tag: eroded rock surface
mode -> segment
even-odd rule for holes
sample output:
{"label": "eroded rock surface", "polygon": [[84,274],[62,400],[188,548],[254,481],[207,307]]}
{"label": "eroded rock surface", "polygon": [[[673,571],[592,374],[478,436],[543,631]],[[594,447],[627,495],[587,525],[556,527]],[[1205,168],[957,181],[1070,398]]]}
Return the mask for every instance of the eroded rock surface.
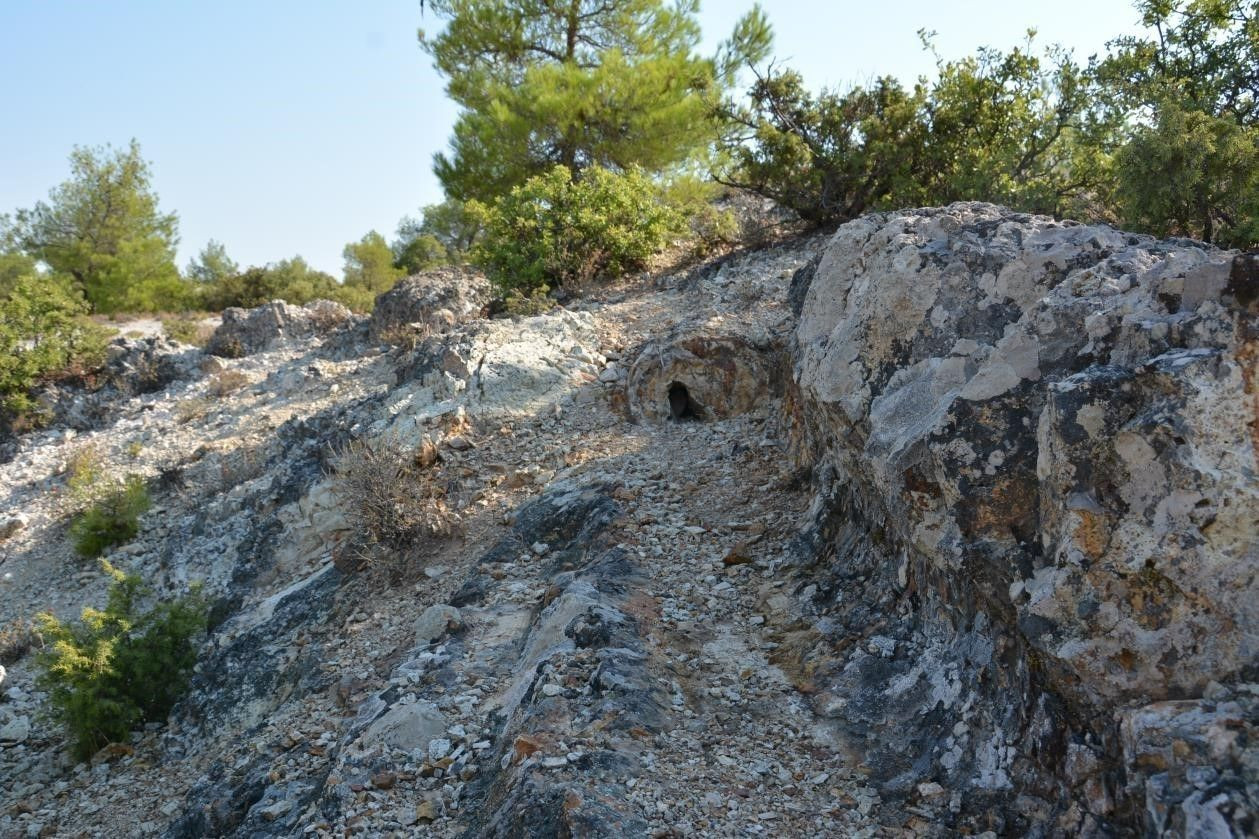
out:
{"label": "eroded rock surface", "polygon": [[298,339],[327,334],[351,322],[354,318],[349,309],[338,303],[326,300],[316,300],[301,306],[294,306],[278,299],[251,309],[229,308],[223,312],[221,325],[214,332],[206,348],[209,354],[230,358],[235,358],[262,351],[285,339]]}
{"label": "eroded rock surface", "polygon": [[396,333],[398,329],[414,325],[424,330],[445,331],[454,325],[479,317],[489,301],[491,287],[483,274],[470,268],[443,267],[404,278],[391,289],[377,297],[369,324],[371,335],[377,338]]}
{"label": "eroded rock surface", "polygon": [[[1244,256],[976,205],[866,217],[843,227],[792,290],[800,315],[795,337],[797,457],[829,476],[819,507],[817,544],[802,548],[802,563],[827,555],[813,603],[821,617],[843,624],[816,687],[839,716],[875,733],[869,748],[889,791],[935,781],[960,793],[963,815],[980,790],[1005,803],[1004,829],[1102,832],[1139,821],[1156,834],[1196,818],[1151,778],[1188,770],[1188,755],[1159,768],[1118,743],[1112,715],[1150,703],[1201,697],[1210,684],[1253,681],[1259,641],[1259,477],[1255,376],[1257,322]],[[1246,780],[1221,791],[1236,826],[1255,825],[1254,763]]]}
{"label": "eroded rock surface", "polygon": [[[0,835],[369,836],[1247,836],[1256,833],[1255,519],[1255,323],[1259,276],[1255,258],[970,205],[862,218],[835,234],[720,258],[688,271],[621,280],[543,316],[487,321],[474,316],[476,289],[447,298],[422,282],[381,297],[375,334],[364,319],[271,304],[230,318],[228,358],[153,341],[116,350],[117,386],[97,389],[79,427],[66,420],[12,440],[0,473],[0,616],[5,634],[0,725]],[[146,478],[154,500],[136,538],[108,555],[167,595],[201,579],[216,603],[191,688],[170,717],[76,768],[65,754],[64,735],[40,715],[33,657],[20,647],[19,620],[45,607],[67,617],[104,598],[102,574],[72,555],[64,526],[76,511],[65,468],[75,459]],[[347,444],[388,440],[416,467],[397,472],[417,493],[437,487],[459,526],[448,536],[379,550],[360,564],[332,560],[362,546],[352,493],[336,474]]]}

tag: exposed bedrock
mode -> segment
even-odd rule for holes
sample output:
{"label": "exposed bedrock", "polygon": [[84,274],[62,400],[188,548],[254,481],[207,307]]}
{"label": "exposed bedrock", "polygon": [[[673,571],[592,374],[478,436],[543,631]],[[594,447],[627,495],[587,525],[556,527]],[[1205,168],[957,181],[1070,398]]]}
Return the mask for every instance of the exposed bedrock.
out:
{"label": "exposed bedrock", "polygon": [[1259,745],[1255,740],[1259,637],[1259,274],[1255,259],[1181,240],[1164,241],[972,203],[867,217],[842,226],[814,263],[797,273],[790,298],[799,315],[793,346],[794,380],[790,399],[796,457],[819,478],[813,521],[797,543],[802,586],[820,617],[813,628],[785,638],[780,655],[823,714],[845,723],[883,791],[912,801],[949,789],[955,827],[1017,834],[1254,835],[1259,802]]}
{"label": "exposed bedrock", "polygon": [[777,358],[767,340],[736,334],[725,335],[686,331],[647,344],[640,349],[629,370],[626,388],[630,413],[637,420],[658,421],[701,421],[726,418],[751,412],[771,399]]}

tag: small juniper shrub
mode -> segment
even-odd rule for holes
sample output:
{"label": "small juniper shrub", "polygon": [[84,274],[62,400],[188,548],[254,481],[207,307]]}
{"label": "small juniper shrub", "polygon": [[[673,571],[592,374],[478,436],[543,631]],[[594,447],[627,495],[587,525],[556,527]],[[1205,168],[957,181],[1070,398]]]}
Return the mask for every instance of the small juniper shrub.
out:
{"label": "small juniper shrub", "polygon": [[452,535],[459,526],[459,517],[447,504],[440,466],[441,458],[434,444],[426,439],[419,449],[411,451],[394,435],[375,439],[352,441],[335,454],[336,489],[344,504],[355,533],[338,551],[334,558],[343,570],[355,571],[365,568],[384,573],[392,583],[405,579],[416,562],[418,551]]}
{"label": "small juniper shrub", "polygon": [[94,502],[100,495],[104,481],[103,460],[98,448],[89,444],[80,447],[73,451],[67,461],[63,472],[66,476],[68,498],[77,510]]}
{"label": "small juniper shrub", "polygon": [[501,310],[505,315],[526,317],[544,314],[554,308],[557,302],[549,296],[549,286],[543,285],[525,294],[519,289],[510,289],[501,299]]}
{"label": "small juniper shrub", "polygon": [[197,586],[174,600],[153,601],[151,589],[136,575],[125,574],[103,560],[101,564],[111,580],[105,609],[84,608],[79,621],[63,621],[48,612],[36,617],[45,645],[35,658],[41,669],[36,684],[48,693],[48,716],[66,728],[74,757],[85,760],[107,744],[124,741],[135,727],[143,723],[163,721],[184,690],[196,660],[197,640],[205,630],[209,604]]}
{"label": "small juniper shrub", "polygon": [[104,493],[75,519],[69,528],[76,552],[85,557],[94,558],[99,556],[110,547],[127,542],[138,533],[138,518],[150,507],[150,499],[145,483],[141,477],[131,474],[120,487]]}

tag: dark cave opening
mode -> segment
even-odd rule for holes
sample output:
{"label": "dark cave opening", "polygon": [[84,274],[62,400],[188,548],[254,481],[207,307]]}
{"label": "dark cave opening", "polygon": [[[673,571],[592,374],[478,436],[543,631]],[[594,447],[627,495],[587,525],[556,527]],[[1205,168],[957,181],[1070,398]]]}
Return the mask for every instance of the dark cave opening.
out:
{"label": "dark cave opening", "polygon": [[682,383],[673,381],[668,388],[669,417],[675,421],[698,421],[704,419],[704,408],[691,396],[687,387]]}

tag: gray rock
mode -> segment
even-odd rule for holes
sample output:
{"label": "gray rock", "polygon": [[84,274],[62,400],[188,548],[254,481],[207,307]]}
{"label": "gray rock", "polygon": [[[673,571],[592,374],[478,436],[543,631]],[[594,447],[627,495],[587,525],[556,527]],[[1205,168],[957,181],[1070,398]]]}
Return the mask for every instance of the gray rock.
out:
{"label": "gray rock", "polygon": [[775,359],[741,335],[683,334],[650,342],[640,349],[628,370],[626,385],[630,411],[637,418],[654,421],[722,419],[750,412],[767,404],[773,393]]}
{"label": "gray rock", "polygon": [[315,300],[300,307],[276,300],[251,309],[229,308],[223,312],[222,321],[207,344],[206,351],[213,355],[232,358],[240,357],[265,350],[281,340],[326,335],[353,321],[353,315],[347,307],[333,301]]}
{"label": "gray rock", "polygon": [[[798,562],[807,568],[830,548],[833,562],[812,572],[826,602],[807,602],[849,633],[920,639],[890,659],[874,638],[829,665],[810,659],[820,696],[843,697],[842,717],[866,746],[874,778],[896,792],[946,773],[958,787],[1020,799],[1001,829],[1023,833],[1058,809],[1057,796],[1075,797],[1080,811],[1105,820],[1123,809],[1122,795],[1146,796],[1139,783],[1118,790],[1118,774],[1066,782],[1064,739],[1115,744],[1114,711],[1178,696],[1193,696],[1252,667],[1259,647],[1259,495],[1249,367],[1259,326],[1254,260],[1181,241],[1170,242],[974,204],[874,215],[841,226],[815,265],[798,273],[790,295],[800,314],[793,342],[797,462],[819,477],[815,525],[798,540]],[[967,793],[957,827],[994,801]],[[960,740],[949,734],[965,706],[969,728]],[[1140,763],[1126,766],[1130,777],[1151,779]],[[1253,815],[1252,805],[1234,796],[1231,806]],[[1036,798],[1056,782],[1062,791]]]}
{"label": "gray rock", "polygon": [[415,622],[414,629],[417,644],[421,645],[430,643],[441,638],[449,631],[455,631],[462,627],[462,620],[459,610],[452,606],[444,604],[436,604],[427,608]]}
{"label": "gray rock", "polygon": [[0,542],[9,538],[29,524],[29,517],[20,512],[0,519]]}
{"label": "gray rock", "polygon": [[387,291],[377,297],[369,324],[369,331],[372,337],[378,339],[404,327],[416,325],[425,330],[445,331],[457,324],[479,317],[490,299],[490,284],[483,274],[467,267],[441,267],[404,278]]}
{"label": "gray rock", "polygon": [[374,722],[363,733],[359,741],[363,746],[382,745],[409,752],[416,750],[427,752],[431,742],[442,737],[448,725],[446,718],[432,703],[422,701],[393,707]]}
{"label": "gray rock", "polygon": [[0,728],[0,741],[15,743],[20,743],[25,741],[29,737],[31,730],[31,725],[29,719],[24,716],[16,716]]}

